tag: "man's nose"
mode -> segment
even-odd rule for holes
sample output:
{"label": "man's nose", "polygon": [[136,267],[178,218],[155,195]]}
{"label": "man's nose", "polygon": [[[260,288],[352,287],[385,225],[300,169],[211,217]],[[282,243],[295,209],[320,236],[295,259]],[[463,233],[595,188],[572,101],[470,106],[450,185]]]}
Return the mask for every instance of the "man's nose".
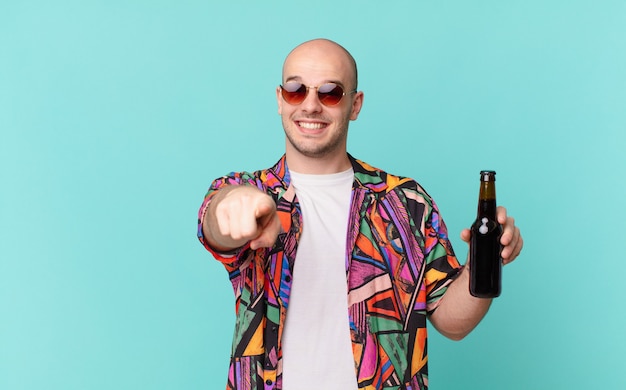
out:
{"label": "man's nose", "polygon": [[322,104],[319,99],[317,91],[317,87],[308,87],[308,92],[304,100],[301,104],[303,110],[307,112],[318,112],[322,110]]}

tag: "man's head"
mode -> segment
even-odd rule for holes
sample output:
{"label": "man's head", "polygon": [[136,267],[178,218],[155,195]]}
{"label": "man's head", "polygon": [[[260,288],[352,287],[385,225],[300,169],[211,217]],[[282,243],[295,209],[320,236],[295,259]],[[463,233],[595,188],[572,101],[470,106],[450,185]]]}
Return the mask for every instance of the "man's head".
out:
{"label": "man's head", "polygon": [[[355,60],[346,49],[334,42],[323,39],[317,39],[300,44],[287,57],[283,66],[282,85],[277,88],[278,111],[282,118],[283,125],[287,138],[287,150],[288,159],[315,159],[347,161],[346,151],[349,120],[357,120],[363,101],[363,93],[357,91],[357,70]],[[293,91],[300,85],[300,94],[290,94],[282,90]],[[302,92],[306,92],[304,98]]]}

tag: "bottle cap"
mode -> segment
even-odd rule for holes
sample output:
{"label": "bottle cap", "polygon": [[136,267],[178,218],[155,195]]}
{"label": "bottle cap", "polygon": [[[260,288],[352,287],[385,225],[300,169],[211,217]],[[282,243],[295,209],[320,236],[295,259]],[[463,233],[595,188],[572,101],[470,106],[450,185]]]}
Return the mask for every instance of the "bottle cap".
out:
{"label": "bottle cap", "polygon": [[481,181],[495,181],[495,178],[496,172],[492,170],[482,170],[480,174],[481,176]]}

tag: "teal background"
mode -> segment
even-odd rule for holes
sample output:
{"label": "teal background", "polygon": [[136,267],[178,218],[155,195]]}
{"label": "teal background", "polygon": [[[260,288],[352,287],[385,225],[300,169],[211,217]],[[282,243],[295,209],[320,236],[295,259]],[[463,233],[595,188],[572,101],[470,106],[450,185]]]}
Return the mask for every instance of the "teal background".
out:
{"label": "teal background", "polygon": [[424,0],[380,2],[344,1],[64,1],[2,1],[0,16],[0,389],[223,389],[225,382],[234,316],[232,292],[224,270],[196,241],[196,211],[211,180],[232,170],[254,170],[275,163],[285,146],[274,96],[283,59],[292,47],[311,38],[328,37],[346,46],[357,59],[365,101],[361,117],[350,126],[350,153],[391,172],[416,178],[438,202],[461,260],[468,250],[457,234],[475,218],[479,169],[498,171],[498,200],[515,217],[526,241],[522,257],[505,268],[503,293],[479,327],[462,342],[448,341],[432,330],[429,344],[432,389],[617,389],[626,386],[626,315],[624,271],[626,107],[626,1],[428,1]]}

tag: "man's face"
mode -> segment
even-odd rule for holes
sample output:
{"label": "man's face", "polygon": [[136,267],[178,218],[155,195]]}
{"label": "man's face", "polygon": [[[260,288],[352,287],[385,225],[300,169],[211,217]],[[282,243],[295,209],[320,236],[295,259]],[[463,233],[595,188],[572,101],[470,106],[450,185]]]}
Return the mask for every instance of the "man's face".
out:
{"label": "man's face", "polygon": [[327,106],[321,103],[317,95],[317,88],[309,88],[306,98],[299,104],[289,104],[282,98],[280,86],[276,90],[279,110],[287,139],[287,153],[293,158],[300,156],[311,158],[331,157],[337,154],[345,154],[347,145],[347,136],[349,121],[357,118],[362,102],[362,92],[353,92],[355,85],[353,65],[343,50],[327,42],[310,42],[295,49],[286,60],[283,69],[283,85],[290,82],[298,82],[310,87],[318,87],[327,83],[333,83],[341,86],[346,94],[337,105]]}

